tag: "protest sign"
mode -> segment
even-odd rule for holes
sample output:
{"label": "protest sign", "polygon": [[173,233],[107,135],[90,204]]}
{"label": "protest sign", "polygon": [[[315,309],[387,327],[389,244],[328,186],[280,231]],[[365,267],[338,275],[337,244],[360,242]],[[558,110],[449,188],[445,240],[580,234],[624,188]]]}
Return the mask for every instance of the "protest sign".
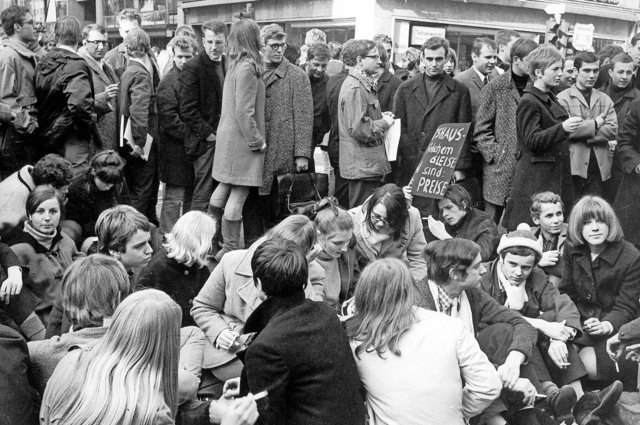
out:
{"label": "protest sign", "polygon": [[450,182],[471,124],[456,124],[452,123],[439,126],[429,144],[414,174],[410,183],[412,195],[438,199],[442,199]]}

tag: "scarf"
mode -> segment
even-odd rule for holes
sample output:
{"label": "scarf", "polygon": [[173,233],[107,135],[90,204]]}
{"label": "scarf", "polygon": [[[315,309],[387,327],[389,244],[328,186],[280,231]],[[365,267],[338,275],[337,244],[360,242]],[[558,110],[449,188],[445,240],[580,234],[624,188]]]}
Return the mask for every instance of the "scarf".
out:
{"label": "scarf", "polygon": [[[455,298],[451,310],[450,316],[461,320],[466,329],[474,335],[475,335],[475,331],[473,321],[473,317],[470,302],[466,293],[466,291],[462,291],[459,296]],[[437,311],[443,313],[439,301],[438,285],[431,280],[428,280],[428,285],[436,305]]]}
{"label": "scarf", "polygon": [[528,301],[528,297],[526,293],[526,281],[522,284],[518,286],[512,285],[504,275],[501,269],[503,264],[501,259],[498,264],[497,271],[498,278],[502,288],[505,291],[507,298],[504,305],[510,309],[519,311],[524,308],[524,304]]}
{"label": "scarf", "polygon": [[356,67],[354,67],[353,70],[362,76],[365,80],[371,87],[373,91],[377,91],[377,79],[374,78],[368,75],[363,71],[359,69]]}
{"label": "scarf", "polygon": [[54,239],[57,234],[57,229],[55,229],[53,233],[49,234],[43,233],[39,231],[32,226],[30,221],[26,221],[24,224],[24,231],[30,235],[39,243],[47,249],[51,249],[52,244]]}

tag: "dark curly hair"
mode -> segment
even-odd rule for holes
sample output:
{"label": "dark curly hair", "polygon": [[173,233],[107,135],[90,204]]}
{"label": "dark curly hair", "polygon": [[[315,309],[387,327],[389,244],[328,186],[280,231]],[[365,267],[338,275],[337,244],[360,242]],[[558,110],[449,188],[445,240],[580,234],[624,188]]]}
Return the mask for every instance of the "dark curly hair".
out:
{"label": "dark curly hair", "polygon": [[70,185],[73,177],[73,173],[71,169],[71,163],[60,156],[55,154],[48,154],[36,163],[31,173],[35,185],[51,185],[57,189]]}

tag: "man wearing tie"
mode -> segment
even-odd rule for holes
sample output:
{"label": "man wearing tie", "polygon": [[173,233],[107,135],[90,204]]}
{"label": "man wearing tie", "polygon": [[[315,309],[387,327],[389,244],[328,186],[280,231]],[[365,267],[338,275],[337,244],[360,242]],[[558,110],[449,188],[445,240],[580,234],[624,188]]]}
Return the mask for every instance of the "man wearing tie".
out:
{"label": "man wearing tie", "polygon": [[472,117],[474,121],[479,102],[480,92],[489,80],[489,76],[494,70],[497,63],[498,53],[495,42],[487,38],[477,38],[474,42],[471,55],[473,66],[455,77],[453,78],[466,86],[470,92],[472,108]]}

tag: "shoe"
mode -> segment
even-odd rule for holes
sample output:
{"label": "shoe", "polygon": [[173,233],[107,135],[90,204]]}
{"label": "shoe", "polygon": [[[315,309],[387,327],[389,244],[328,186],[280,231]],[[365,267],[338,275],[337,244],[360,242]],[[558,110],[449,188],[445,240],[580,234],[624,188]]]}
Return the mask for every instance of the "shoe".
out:
{"label": "shoe", "polygon": [[561,421],[572,419],[572,411],[577,401],[577,395],[573,387],[566,385],[561,388],[554,391],[548,398],[548,403],[550,411],[556,420]]}
{"label": "shoe", "polygon": [[599,392],[587,392],[576,404],[573,410],[573,414],[577,424],[580,425],[605,424],[613,418],[619,416],[616,408],[616,404],[622,393],[623,389],[623,384],[619,381],[614,381],[611,385]]}

